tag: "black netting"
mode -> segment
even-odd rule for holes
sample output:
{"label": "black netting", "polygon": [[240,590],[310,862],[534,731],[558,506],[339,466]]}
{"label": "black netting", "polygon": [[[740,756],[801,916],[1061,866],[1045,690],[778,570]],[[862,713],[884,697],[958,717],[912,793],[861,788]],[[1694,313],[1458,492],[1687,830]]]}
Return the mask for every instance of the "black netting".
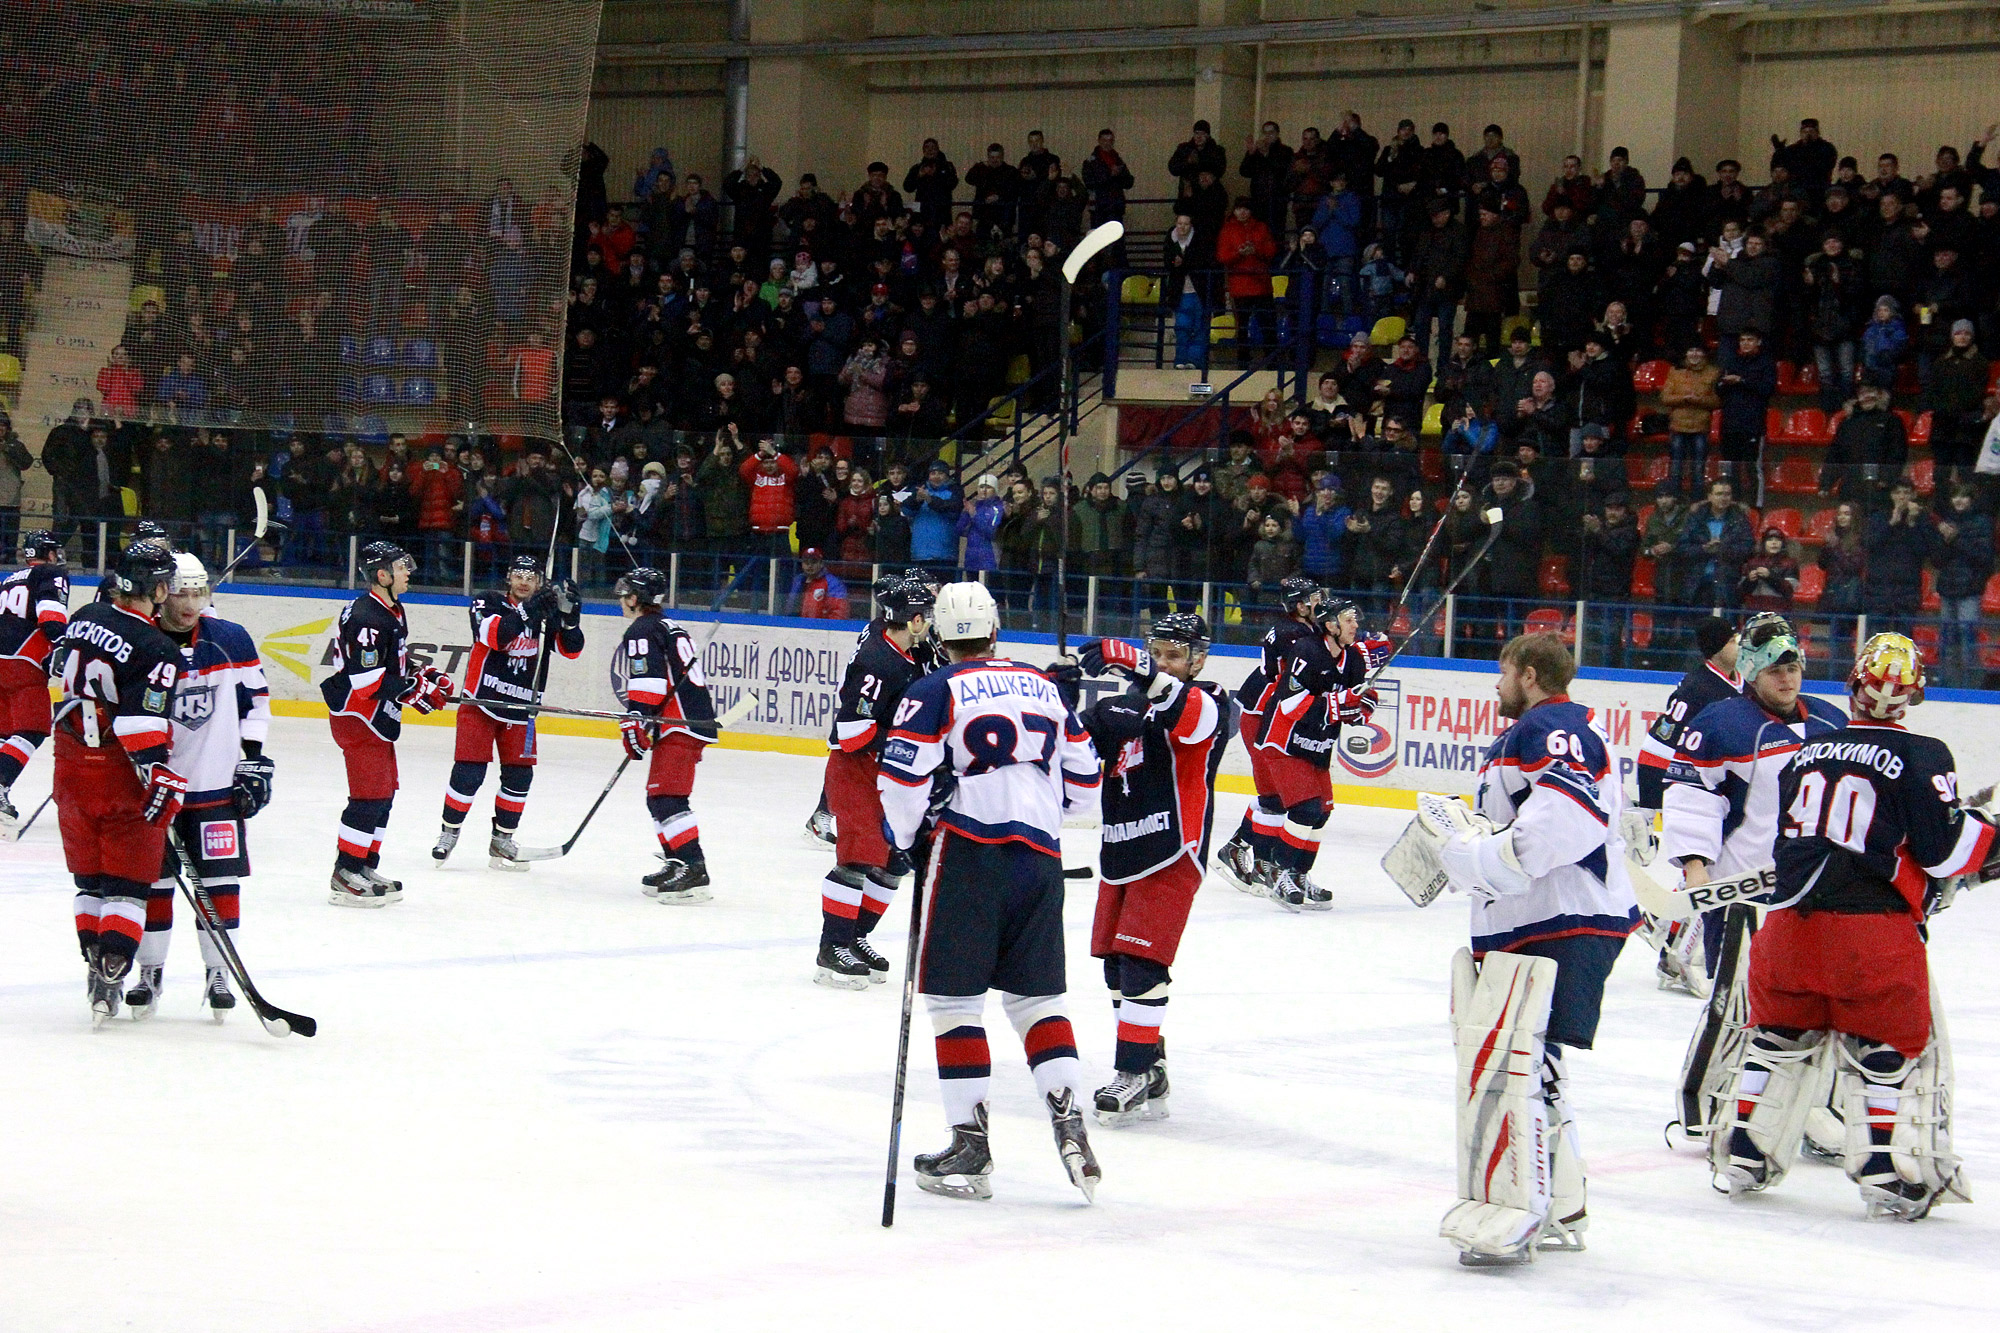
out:
{"label": "black netting", "polygon": [[[43,353],[44,384],[31,357],[23,394],[68,383],[56,421],[79,393],[120,419],[375,436],[453,426],[553,437],[575,186],[601,0],[7,0],[0,28],[0,181],[19,206],[25,237],[53,266],[41,285],[45,304],[61,281],[75,281],[84,301],[125,307],[77,327],[89,356]],[[106,339],[127,349],[115,366]]]}

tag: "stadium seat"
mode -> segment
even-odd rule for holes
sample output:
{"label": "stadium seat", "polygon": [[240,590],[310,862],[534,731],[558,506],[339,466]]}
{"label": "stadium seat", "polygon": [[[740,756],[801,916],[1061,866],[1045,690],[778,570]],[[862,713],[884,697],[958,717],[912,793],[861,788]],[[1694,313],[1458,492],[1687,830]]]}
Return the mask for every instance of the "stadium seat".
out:
{"label": "stadium seat", "polygon": [[1639,440],[1664,445],[1668,440],[1668,434],[1661,432],[1648,433],[1645,428],[1645,419],[1648,414],[1642,411],[1635,411],[1627,426],[1627,435],[1629,440]]}
{"label": "stadium seat", "polygon": [[437,388],[436,381],[427,377],[409,377],[402,382],[400,401],[403,406],[426,407],[434,406],[437,401]]}
{"label": "stadium seat", "polygon": [[1402,338],[1407,330],[1407,323],[1402,317],[1392,315],[1383,317],[1376,321],[1370,334],[1370,342],[1379,347],[1392,346]]}
{"label": "stadium seat", "polygon": [[158,304],[164,311],[166,300],[164,288],[157,285],[142,284],[132,286],[128,300],[129,310],[137,314],[148,301]]}
{"label": "stadium seat", "polygon": [[1632,596],[1636,599],[1650,601],[1657,598],[1655,561],[1647,557],[1639,557],[1634,560],[1631,590]]}
{"label": "stadium seat", "polygon": [[1234,314],[1224,312],[1212,316],[1210,326],[1210,337],[1212,342],[1235,342],[1237,326]]}
{"label": "stadium seat", "polygon": [[1940,636],[1938,626],[1933,623],[1919,623],[1913,627],[1912,639],[1927,663],[1936,664],[1939,660]]}
{"label": "stadium seat", "polygon": [[1514,330],[1518,328],[1526,330],[1530,335],[1531,346],[1539,347],[1540,343],[1539,328],[1525,312],[1510,317],[1504,322],[1501,333],[1501,342],[1503,346],[1511,342]]}
{"label": "stadium seat", "polygon": [[1441,451],[1434,449],[1426,449],[1420,453],[1420,467],[1423,480],[1429,486],[1441,486],[1447,479],[1445,463]]}
{"label": "stadium seat", "polygon": [[1794,411],[1787,415],[1786,438],[1788,442],[1804,445],[1825,446],[1831,442],[1832,434],[1825,412],[1819,408],[1807,408]]}
{"label": "stadium seat", "polygon": [[342,334],[338,341],[338,347],[340,359],[344,364],[352,365],[358,363],[360,359],[360,343],[351,335]]}
{"label": "stadium seat", "polygon": [[1921,591],[1920,604],[1922,611],[1928,614],[1937,614],[1941,609],[1941,600],[1935,588],[1935,574],[1933,569],[1927,566],[1921,570]]}
{"label": "stadium seat", "polygon": [[1831,538],[1836,516],[1836,509],[1830,506],[1815,511],[1809,520],[1806,532],[1802,540],[1810,544],[1822,544]]}
{"label": "stadium seat", "polygon": [[1362,316],[1347,315],[1340,318],[1338,326],[1339,333],[1338,344],[1344,348],[1355,333],[1364,333],[1369,331],[1369,322]]}
{"label": "stadium seat", "polygon": [[361,444],[383,446],[388,443],[389,432],[386,420],[378,415],[365,415],[355,419],[354,426],[356,437]]}
{"label": "stadium seat", "polygon": [[345,416],[329,414],[322,417],[322,432],[329,436],[343,437],[348,434],[350,427],[349,421]]}
{"label": "stadium seat", "polygon": [[403,364],[412,369],[435,370],[439,364],[436,344],[426,339],[410,339],[404,343],[402,351]]}
{"label": "stadium seat", "polygon": [[1289,293],[1290,276],[1286,274],[1278,274],[1271,277],[1272,297],[1280,299],[1284,298]]}
{"label": "stadium seat", "polygon": [[386,374],[372,374],[363,378],[361,385],[361,397],[364,402],[372,406],[384,406],[393,404],[396,400],[396,390],[394,381]]}
{"label": "stadium seat", "polygon": [[1899,395],[1912,396],[1919,394],[1923,389],[1916,365],[1907,361],[1899,365],[1894,385],[1894,392]]}
{"label": "stadium seat", "polygon": [[1803,540],[1803,519],[1799,510],[1791,508],[1772,508],[1764,514],[1759,534],[1765,529],[1776,528],[1795,541]]}
{"label": "stadium seat", "polygon": [[1024,354],[1018,354],[1009,361],[1007,383],[1010,388],[1026,383],[1031,376],[1031,366],[1028,357]]}
{"label": "stadium seat", "polygon": [[344,406],[351,406],[359,402],[361,391],[359,381],[353,376],[341,376],[336,383],[336,399]]}
{"label": "stadium seat", "polygon": [[1817,378],[1816,367],[1810,363],[1797,365],[1788,361],[1779,361],[1777,376],[1777,393],[1782,396],[1797,396],[1815,393],[1819,387]]}
{"label": "stadium seat", "polygon": [[397,363],[396,343],[386,336],[375,336],[368,339],[364,348],[365,364],[374,368],[393,366]]}
{"label": "stadium seat", "polygon": [[22,364],[18,357],[10,353],[0,353],[0,387],[11,387],[18,388],[22,380]]}
{"label": "stadium seat", "polygon": [[1440,437],[1443,433],[1443,413],[1444,403],[1434,402],[1426,409],[1422,423],[1420,434],[1427,437]]}
{"label": "stadium seat", "polygon": [[1982,613],[1991,616],[2000,616],[2000,573],[1996,573],[1988,580],[1981,602]]}
{"label": "stadium seat", "polygon": [[1132,305],[1156,305],[1160,303],[1161,283],[1159,279],[1142,274],[1131,274],[1123,280],[1120,290],[1121,302]]}
{"label": "stadium seat", "polygon": [[1808,459],[1794,457],[1781,460],[1771,471],[1770,489],[1778,494],[1793,495],[1817,494],[1817,473]]}
{"label": "stadium seat", "polygon": [[1799,582],[1795,595],[1796,604],[1808,607],[1815,606],[1824,593],[1825,579],[1824,571],[1817,563],[1809,563],[1800,567]]}
{"label": "stadium seat", "polygon": [[1549,555],[1542,558],[1540,569],[1539,588],[1545,597],[1569,597],[1571,590],[1567,575],[1569,561],[1566,555]]}
{"label": "stadium seat", "polygon": [[1817,623],[1800,620],[1793,620],[1794,630],[1800,644],[1802,653],[1809,660],[1828,660],[1831,656],[1830,644],[1820,639],[1817,631],[1821,628]]}
{"label": "stadium seat", "polygon": [[1635,488],[1650,492],[1657,489],[1668,477],[1671,465],[1671,459],[1663,454],[1628,460],[1628,474]]}
{"label": "stadium seat", "polygon": [[1927,455],[1912,462],[1908,473],[1919,495],[1929,496],[1933,493],[1935,484],[1935,459]]}
{"label": "stadium seat", "polygon": [[1399,606],[1396,610],[1389,632],[1392,638],[1401,639],[1409,634],[1410,624],[1410,613],[1407,606]]}
{"label": "stadium seat", "polygon": [[1343,318],[1331,313],[1326,313],[1318,316],[1315,322],[1315,341],[1322,346],[1344,346],[1345,339],[1342,330]]}
{"label": "stadium seat", "polygon": [[1568,618],[1562,611],[1550,608],[1542,608],[1530,612],[1526,618],[1524,628],[1526,633],[1548,633],[1559,634],[1566,643],[1573,643],[1573,631]]}
{"label": "stadium seat", "polygon": [[1634,611],[1631,616],[1630,637],[1631,645],[1642,650],[1651,648],[1655,630],[1655,621],[1652,613],[1643,611]]}
{"label": "stadium seat", "polygon": [[1639,393],[1659,393],[1671,368],[1669,361],[1663,360],[1650,360],[1640,363],[1634,368],[1633,383],[1635,391]]}
{"label": "stadium seat", "polygon": [[288,438],[295,433],[295,415],[289,412],[279,412],[272,415],[270,422],[270,430],[274,437],[283,438]]}
{"label": "stadium seat", "polygon": [[1931,441],[1933,416],[1932,411],[1926,410],[1919,414],[1912,420],[1907,412],[1900,414],[1904,417],[1910,444],[1927,444]]}

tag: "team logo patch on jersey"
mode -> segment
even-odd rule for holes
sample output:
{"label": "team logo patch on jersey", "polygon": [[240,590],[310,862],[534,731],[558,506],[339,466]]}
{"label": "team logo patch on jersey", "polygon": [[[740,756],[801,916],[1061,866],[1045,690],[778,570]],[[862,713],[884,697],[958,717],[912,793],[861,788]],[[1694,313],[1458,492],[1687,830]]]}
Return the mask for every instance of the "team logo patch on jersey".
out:
{"label": "team logo patch on jersey", "polygon": [[379,659],[378,651],[371,649],[365,649],[361,654],[361,664],[364,669],[372,669],[378,665]]}
{"label": "team logo patch on jersey", "polygon": [[201,730],[214,716],[216,691],[212,688],[200,688],[192,690],[184,689],[176,693],[171,717],[174,722],[190,730]]}
{"label": "team logo patch on jersey", "polygon": [[1374,685],[1379,701],[1369,721],[1360,725],[1343,725],[1335,750],[1341,767],[1351,775],[1362,778],[1380,777],[1395,768],[1398,762],[1400,703],[1400,683],[1382,677]]}
{"label": "team logo patch on jersey", "polygon": [[167,709],[166,695],[163,691],[156,689],[147,689],[144,694],[142,702],[142,710],[151,713],[164,713]]}
{"label": "team logo patch on jersey", "polygon": [[237,825],[232,821],[202,822],[200,829],[200,835],[203,859],[213,861],[233,860],[239,855],[238,846]]}
{"label": "team logo patch on jersey", "polygon": [[917,747],[910,741],[903,739],[892,739],[885,745],[882,755],[882,762],[886,764],[904,766],[914,763],[917,757]]}

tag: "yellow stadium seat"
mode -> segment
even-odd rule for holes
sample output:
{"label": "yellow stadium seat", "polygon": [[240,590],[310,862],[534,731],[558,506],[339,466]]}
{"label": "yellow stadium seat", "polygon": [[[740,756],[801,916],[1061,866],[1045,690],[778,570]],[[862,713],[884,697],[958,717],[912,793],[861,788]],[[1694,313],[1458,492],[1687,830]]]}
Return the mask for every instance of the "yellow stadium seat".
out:
{"label": "yellow stadium seat", "polygon": [[19,387],[22,377],[22,362],[12,353],[0,353],[0,386]]}
{"label": "yellow stadium seat", "polygon": [[1511,342],[1514,330],[1518,328],[1527,329],[1530,333],[1531,341],[1539,346],[1539,341],[1532,318],[1525,314],[1511,317],[1503,323],[1502,336],[1502,345]]}
{"label": "yellow stadium seat", "polygon": [[989,408],[992,414],[985,419],[989,424],[1001,426],[1010,426],[1014,423],[1019,400],[1015,398],[996,397],[990,401]]}
{"label": "yellow stadium seat", "polygon": [[1007,383],[1010,387],[1026,383],[1032,374],[1029,358],[1024,354],[1017,354],[1009,364]]}
{"label": "yellow stadium seat", "polygon": [[1210,336],[1212,341],[1235,341],[1237,330],[1237,324],[1233,314],[1225,312],[1211,317]]}
{"label": "yellow stadium seat", "polygon": [[166,295],[163,287],[157,285],[139,284],[131,288],[128,304],[130,312],[138,312],[147,301],[152,301],[160,305],[163,311],[166,304]]}
{"label": "yellow stadium seat", "polygon": [[1125,304],[1144,305],[1158,304],[1160,300],[1160,283],[1158,279],[1141,274],[1131,274],[1123,282],[1121,288],[1121,299]]}
{"label": "yellow stadium seat", "polygon": [[1282,274],[1271,277],[1273,298],[1282,298],[1287,295],[1289,288],[1289,275]]}
{"label": "yellow stadium seat", "polygon": [[1420,434],[1426,436],[1441,436],[1443,432],[1443,403],[1434,401],[1425,411]]}
{"label": "yellow stadium seat", "polygon": [[1370,335],[1370,342],[1377,346],[1392,346],[1401,339],[1407,330],[1407,323],[1401,316],[1384,316],[1376,322]]}

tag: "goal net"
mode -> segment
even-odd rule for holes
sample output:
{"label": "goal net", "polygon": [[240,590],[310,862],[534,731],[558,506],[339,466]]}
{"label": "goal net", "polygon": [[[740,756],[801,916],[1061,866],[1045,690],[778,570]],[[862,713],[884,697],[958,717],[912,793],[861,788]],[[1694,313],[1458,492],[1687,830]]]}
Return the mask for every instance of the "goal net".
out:
{"label": "goal net", "polygon": [[[469,428],[542,437],[556,436],[565,285],[573,241],[574,198],[601,0],[11,0],[0,33],[0,170],[21,201],[25,239],[42,254],[130,270],[119,371],[105,388],[88,365],[61,368],[104,414],[145,421],[336,434],[352,438]],[[94,360],[111,363],[111,347],[90,346]]]}

